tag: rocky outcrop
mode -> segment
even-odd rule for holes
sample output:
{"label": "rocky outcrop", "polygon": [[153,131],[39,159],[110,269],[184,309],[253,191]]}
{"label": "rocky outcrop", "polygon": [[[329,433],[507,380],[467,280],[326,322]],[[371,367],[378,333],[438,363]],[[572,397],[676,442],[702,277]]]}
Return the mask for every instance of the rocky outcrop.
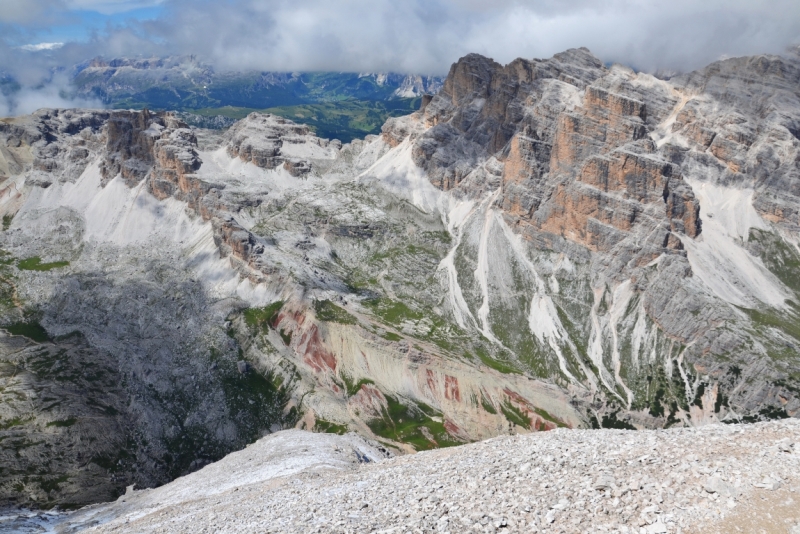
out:
{"label": "rocky outcrop", "polygon": [[[618,66],[606,67],[585,49],[571,50],[547,60],[517,60],[505,66],[475,54],[463,57],[452,67],[441,92],[413,116],[387,121],[382,137],[391,146],[410,143],[415,163],[426,171],[433,186],[476,200],[499,187],[494,206],[507,224],[527,240],[533,256],[545,249],[576,258],[575,245],[591,251],[594,304],[584,311],[598,314],[598,323],[579,315],[567,321],[593,332],[600,345],[604,335],[617,339],[615,322],[629,312],[617,311],[616,318],[604,319],[599,314],[614,288],[629,282],[636,288],[632,298],[643,303],[646,313],[636,324],[652,321],[670,340],[691,346],[684,355],[700,373],[725,382],[731,395],[740,390],[727,379],[722,361],[732,348],[747,345],[745,333],[723,334],[725,327],[738,321],[723,305],[714,311],[715,321],[697,327],[686,311],[715,308],[701,292],[738,305],[722,288],[710,289],[723,271],[706,271],[713,264],[727,264],[726,255],[744,253],[750,225],[765,228],[764,223],[746,218],[747,204],[710,207],[703,213],[698,192],[707,183],[720,187],[716,195],[744,195],[752,188],[752,204],[761,220],[776,224],[769,230],[788,237],[782,246],[792,251],[797,239],[800,178],[797,163],[800,60],[795,56],[766,56],[725,60],[700,71],[664,81]],[[760,393],[747,395],[778,402],[772,391],[775,383],[786,383],[790,367],[763,363],[767,352],[757,349],[733,367],[755,369],[767,364],[774,373],[760,381]],[[753,244],[761,258],[745,260],[768,263],[764,279],[783,287],[784,298],[797,299],[796,288],[782,266],[774,265],[764,250]],[[743,230],[721,230],[715,221],[710,235],[704,236],[706,222],[726,209],[741,210],[738,224]],[[602,355],[609,367],[637,366],[635,355],[627,364],[607,358],[621,349],[597,348],[586,352]],[[776,301],[752,290],[749,307],[774,306]],[[502,181],[498,184],[485,165],[491,160],[502,167]],[[745,411],[754,409],[757,404],[740,396],[737,401]],[[644,269],[660,261],[660,274],[654,278]],[[695,286],[668,296],[666,286]],[[791,413],[797,413],[800,400],[793,397]],[[719,243],[720,233],[731,236],[729,244]],[[793,395],[783,388],[781,398]],[[565,302],[559,314],[572,306]],[[606,378],[619,385],[625,380]],[[799,321],[793,311],[791,323]]]}
{"label": "rocky outcrop", "polygon": [[[4,505],[27,502],[41,507],[59,503],[63,506],[75,507],[116,498],[119,488],[133,482],[130,474],[134,458],[129,447],[133,430],[126,415],[127,394],[121,386],[121,376],[109,355],[91,345],[80,333],[62,339],[38,344],[20,336],[0,338],[0,382],[6,395],[0,407],[0,430],[3,440],[0,457],[4,469],[0,479],[0,500]],[[110,477],[107,468],[118,463],[118,469]],[[49,467],[45,472],[41,468],[43,463]]]}
{"label": "rocky outcrop", "polygon": [[298,177],[305,176],[311,171],[312,165],[309,159],[332,159],[341,144],[338,140],[330,141],[313,136],[308,127],[274,115],[253,113],[245,119],[233,126],[227,134],[227,152],[231,156],[265,169],[285,168],[292,176]]}
{"label": "rocky outcrop", "polygon": [[[616,93],[598,85],[607,71],[587,50],[573,50],[545,61],[517,60],[506,67],[472,54],[455,63],[441,93],[420,114],[419,121],[434,126],[417,137],[414,152],[418,163],[428,168],[436,185],[448,190],[474,169],[476,160],[495,153],[504,162],[502,206],[521,222],[533,225],[539,230],[566,237],[595,249],[611,250],[642,221],[651,228],[663,225],[671,231],[663,235],[662,248],[681,249],[680,234],[695,237],[701,232],[699,205],[681,179],[680,170],[658,154],[649,134],[645,100]],[[395,139],[393,145],[409,135],[408,126],[397,121],[398,127],[385,127],[384,139]],[[642,205],[657,202],[664,208],[655,221],[651,212]],[[440,153],[452,152],[450,159],[441,158]],[[462,171],[459,162],[472,162]],[[452,132],[443,136],[437,130]],[[439,175],[449,176],[439,182]]]}
{"label": "rocky outcrop", "polygon": [[[194,132],[169,113],[73,110],[42,110],[34,115],[0,122],[1,168],[7,175],[0,198],[4,220],[3,246],[23,256],[9,260],[5,251],[0,284],[4,293],[0,315],[0,380],[5,391],[15,392],[0,412],[0,437],[7,445],[0,481],[0,502],[28,506],[77,506],[116,498],[128,485],[153,486],[193,470],[235,448],[244,446],[255,435],[296,421],[286,410],[286,390],[263,380],[263,372],[240,377],[236,364],[240,357],[221,327],[227,313],[237,309],[234,303],[206,306],[201,285],[182,264],[183,241],[173,242],[169,234],[185,232],[185,227],[209,222],[209,244],[246,278],[262,283],[271,270],[261,260],[267,239],[250,234],[232,215],[239,207],[257,205],[258,197],[226,197],[224,184],[214,183],[197,173],[202,164]],[[107,228],[129,218],[136,244],[151,230],[163,236],[131,256],[130,241],[88,237],[89,231],[110,232]],[[58,281],[44,302],[28,291],[38,270],[17,269],[17,262],[29,256],[37,267],[43,256],[42,275]],[[192,218],[177,225],[157,200],[182,204]],[[114,257],[115,274],[104,271],[106,250]],[[115,211],[133,191],[136,198],[121,212]],[[187,346],[213,347],[190,356]],[[94,219],[86,213],[87,205],[101,214]],[[199,372],[204,377],[202,389],[194,383]],[[40,191],[50,193],[51,200],[40,201]],[[157,272],[154,285],[143,279]],[[169,296],[160,291],[166,286],[176,291]],[[129,261],[145,262],[131,270]],[[9,230],[12,215],[20,222]]]}
{"label": "rocky outcrop", "polygon": [[[3,325],[37,316],[50,332],[86,331],[87,342],[117,358],[137,429],[145,428],[132,450],[146,483],[154,483],[184,442],[207,453],[191,458],[184,452],[169,476],[197,467],[212,455],[263,428],[252,421],[273,420],[331,432],[353,429],[409,452],[503,434],[592,426],[646,428],[791,417],[800,414],[797,343],[800,264],[796,214],[800,100],[792,83],[799,59],[770,57],[719,63],[699,72],[665,81],[619,66],[608,67],[582,48],[544,60],[517,60],[505,66],[473,54],[455,64],[441,92],[414,114],[389,120],[379,136],[344,145],[315,138],[306,127],[272,116],[252,114],[222,135],[189,129],[171,114],[126,112],[47,111],[0,125],[0,171],[8,175],[0,192],[2,215],[18,213],[0,239],[16,258],[0,265],[22,279]],[[37,256],[52,270],[24,272]],[[68,259],[70,278],[55,270]]]}
{"label": "rocky outcrop", "polygon": [[797,206],[800,199],[800,177],[796,162],[792,158],[798,139],[800,113],[796,106],[799,96],[800,64],[796,52],[787,57],[761,56],[729,59],[715,63],[699,71],[677,77],[672,82],[686,94],[696,95],[680,110],[671,129],[673,133],[689,140],[693,149],[699,151],[707,150],[715,159],[711,162],[705,162],[722,181],[744,183],[752,182],[755,190],[753,204],[763,217],[792,232],[797,232],[800,227]]}
{"label": "rocky outcrop", "polygon": [[5,140],[0,145],[0,175],[6,178],[10,176],[28,174],[28,180],[46,187],[55,181],[73,181],[79,177],[93,158],[103,149],[103,137],[101,133],[110,114],[104,111],[42,109],[32,115],[0,121],[0,135]]}
{"label": "rocky outcrop", "polygon": [[109,118],[106,135],[106,147],[107,155],[102,167],[102,172],[106,182],[119,174],[131,187],[143,179],[149,172],[154,162],[153,149],[165,126],[162,114],[152,117],[148,110],[140,112],[131,111],[115,113]]}

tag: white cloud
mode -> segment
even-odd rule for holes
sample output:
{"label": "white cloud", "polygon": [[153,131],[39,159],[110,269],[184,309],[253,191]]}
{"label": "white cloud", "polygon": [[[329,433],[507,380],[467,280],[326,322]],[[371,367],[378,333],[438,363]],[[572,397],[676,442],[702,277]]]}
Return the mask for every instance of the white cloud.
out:
{"label": "white cloud", "polygon": [[69,93],[69,78],[64,74],[58,74],[46,83],[37,87],[24,87],[19,91],[6,97],[0,93],[0,117],[16,116],[28,114],[42,108],[91,108],[95,109],[104,107],[102,103],[95,100],[70,98]]}
{"label": "white cloud", "polygon": [[64,4],[62,0],[0,0],[0,23],[21,24],[38,24],[52,21],[50,15],[64,8]]}
{"label": "white cloud", "polygon": [[29,44],[19,47],[23,50],[30,51],[34,51],[55,50],[64,46],[64,43],[58,42],[52,43],[48,43],[44,42],[46,43]]}
{"label": "white cloud", "polygon": [[291,71],[386,71],[444,74],[455,59],[474,51],[506,63],[518,57],[548,57],[567,48],[586,46],[603,60],[621,62],[643,70],[688,70],[701,67],[721,57],[782,52],[787,46],[800,41],[800,3],[796,0],[497,0],[113,0],[0,0],[0,36],[6,21],[23,28],[38,28],[60,8],[66,9],[64,17],[74,16],[67,8],[125,12],[136,7],[160,5],[164,8],[157,20],[117,22],[102,29],[87,43],[70,43],[39,58],[19,57],[19,48],[9,53],[8,38],[0,37],[0,68],[25,78],[23,85],[36,86],[36,80],[46,78],[54,67],[65,67],[97,55],[108,57],[147,55],[193,54],[220,69],[249,69]]}
{"label": "white cloud", "polygon": [[725,54],[740,55],[781,51],[800,37],[800,3],[795,0],[673,0],[669,2],[642,0],[567,1],[475,0],[348,0],[337,2],[326,0],[240,0],[232,2],[201,0],[170,0],[164,3],[166,14],[161,20],[142,26],[145,35],[169,45],[171,50],[197,54],[229,69],[254,68],[266,70],[389,70],[434,73],[445,73],[451,63],[468,52],[479,52],[506,63],[517,57],[546,57],[570,47],[587,46],[604,60],[622,62],[644,69],[687,69],[701,67]]}

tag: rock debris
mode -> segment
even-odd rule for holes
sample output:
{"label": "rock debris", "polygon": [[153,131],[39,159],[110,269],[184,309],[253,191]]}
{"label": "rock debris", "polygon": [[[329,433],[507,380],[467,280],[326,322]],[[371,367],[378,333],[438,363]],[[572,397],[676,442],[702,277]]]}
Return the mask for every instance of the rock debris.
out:
{"label": "rock debris", "polygon": [[[582,532],[653,533],[742,532],[798,532],[800,515],[800,420],[786,420],[748,425],[719,425],[651,431],[567,430],[499,437],[469,445],[383,459],[379,450],[353,434],[338,436],[283,431],[200,471],[155,490],[134,492],[114,503],[82,510],[59,528],[64,532],[104,520],[90,532],[266,532],[270,533],[329,532],[353,533]],[[289,476],[281,475],[296,454],[315,460]],[[248,478],[232,487],[248,470],[277,476]],[[752,530],[745,525],[758,521]]]}

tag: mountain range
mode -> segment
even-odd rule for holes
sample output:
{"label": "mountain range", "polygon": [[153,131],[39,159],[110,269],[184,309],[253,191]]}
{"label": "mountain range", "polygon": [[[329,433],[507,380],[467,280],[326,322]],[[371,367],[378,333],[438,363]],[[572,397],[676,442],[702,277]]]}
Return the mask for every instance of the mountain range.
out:
{"label": "mountain range", "polygon": [[317,135],[346,142],[370,134],[377,134],[387,118],[409,113],[418,107],[421,95],[437,93],[442,83],[441,77],[387,73],[372,73],[219,71],[193,57],[174,57],[95,59],[81,63],[69,70],[72,96],[97,101],[108,107],[160,110],[180,110],[182,119],[190,125],[205,128],[227,128],[254,110],[280,115],[310,126]]}
{"label": "mountain range", "polygon": [[7,335],[0,337],[1,496],[11,504],[71,507],[116,498],[128,485],[155,486],[198,468],[274,430],[292,427],[335,433],[357,431],[388,451],[409,452],[477,441],[502,434],[566,428],[659,428],[796,417],[800,408],[800,247],[800,56],[735,57],[665,80],[618,65],[606,66],[586,49],[572,49],[545,60],[519,59],[505,66],[473,53],[454,63],[438,94],[422,96],[417,112],[387,120],[378,134],[344,143],[319,137],[307,126],[273,114],[251,113],[225,131],[189,127],[177,113],[142,110],[46,110],[0,122],[1,322]]}

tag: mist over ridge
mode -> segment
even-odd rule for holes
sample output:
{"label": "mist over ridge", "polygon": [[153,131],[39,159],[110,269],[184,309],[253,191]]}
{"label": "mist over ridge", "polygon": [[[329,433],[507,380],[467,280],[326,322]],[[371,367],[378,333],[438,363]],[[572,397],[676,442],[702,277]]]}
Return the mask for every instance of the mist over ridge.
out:
{"label": "mist over ridge", "polygon": [[567,49],[584,46],[608,64],[617,62],[642,71],[688,72],[721,58],[766,53],[785,53],[800,37],[800,5],[788,0],[766,1],[698,2],[687,0],[657,4],[635,0],[590,2],[447,0],[403,2],[354,0],[346,3],[237,0],[226,2],[175,0],[9,0],[0,7],[0,70],[30,95],[22,105],[9,97],[9,85],[1,80],[0,114],[32,111],[30,102],[39,101],[62,107],[70,88],[57,74],[96,56],[105,58],[192,55],[220,71],[335,72],[389,72],[443,76],[455,60],[469,53],[479,53],[505,64],[517,58],[546,58]]}

